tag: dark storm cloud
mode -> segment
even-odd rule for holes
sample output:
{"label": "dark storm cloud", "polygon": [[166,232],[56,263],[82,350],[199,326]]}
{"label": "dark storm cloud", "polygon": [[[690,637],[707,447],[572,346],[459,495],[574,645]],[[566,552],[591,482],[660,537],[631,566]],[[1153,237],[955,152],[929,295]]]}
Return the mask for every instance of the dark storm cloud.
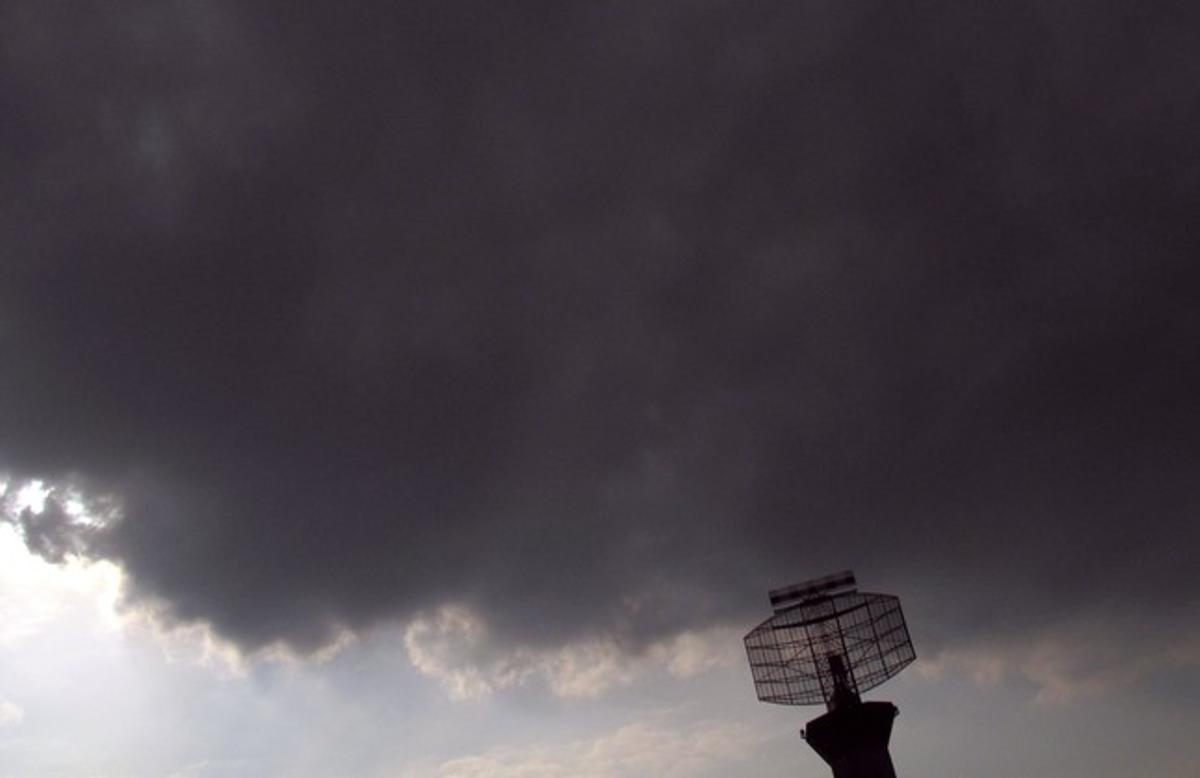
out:
{"label": "dark storm cloud", "polygon": [[46,559],[56,563],[63,563],[69,555],[83,553],[86,549],[87,532],[75,523],[58,502],[48,502],[40,512],[35,512],[29,508],[22,509],[15,517],[15,522],[29,548]]}
{"label": "dark storm cloud", "polygon": [[1200,20],[1190,4],[1002,3],[391,3],[111,2],[78,9],[37,2],[3,3],[2,230],[0,456],[15,474],[69,479],[123,499],[125,519],[86,538],[90,552],[123,562],[138,594],[169,603],[177,618],[205,620],[249,648],[280,640],[313,648],[341,626],[361,627],[451,600],[486,608],[513,641],[554,641],[584,631],[615,630],[634,640],[744,612],[765,586],[847,564],[914,597],[944,632],[927,640],[1044,624],[1085,609],[1177,608],[1197,598],[1187,556],[1197,538],[1197,211],[1200,63],[1187,34]]}

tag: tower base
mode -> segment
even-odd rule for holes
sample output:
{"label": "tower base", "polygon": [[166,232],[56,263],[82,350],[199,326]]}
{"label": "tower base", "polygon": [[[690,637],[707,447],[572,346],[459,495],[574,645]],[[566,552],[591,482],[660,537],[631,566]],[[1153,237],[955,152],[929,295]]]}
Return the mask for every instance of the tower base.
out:
{"label": "tower base", "polygon": [[857,702],[831,711],[807,723],[804,735],[808,743],[831,767],[835,778],[897,778],[888,749],[894,719],[899,710],[890,702]]}

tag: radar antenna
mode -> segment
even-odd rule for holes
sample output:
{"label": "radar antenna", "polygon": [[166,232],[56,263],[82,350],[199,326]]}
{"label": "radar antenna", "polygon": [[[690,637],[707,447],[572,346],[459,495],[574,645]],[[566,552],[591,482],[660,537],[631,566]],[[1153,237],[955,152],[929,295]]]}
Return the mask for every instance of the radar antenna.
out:
{"label": "radar antenna", "polygon": [[808,723],[802,733],[810,745],[833,768],[834,778],[896,778],[887,747],[897,709],[891,702],[862,702],[860,695],[892,678],[916,658],[897,596],[857,591],[854,573],[845,571],[769,592],[774,614],[748,634],[744,640],[758,698],[765,702],[790,705],[824,704],[828,712]]}

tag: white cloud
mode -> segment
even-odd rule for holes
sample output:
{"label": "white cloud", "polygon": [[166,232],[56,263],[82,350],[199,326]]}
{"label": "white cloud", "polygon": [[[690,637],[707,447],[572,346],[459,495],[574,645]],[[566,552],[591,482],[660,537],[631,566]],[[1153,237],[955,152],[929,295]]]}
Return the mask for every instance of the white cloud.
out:
{"label": "white cloud", "polygon": [[706,721],[674,728],[663,722],[638,721],[594,738],[562,744],[533,746],[525,748],[496,748],[480,754],[452,759],[421,773],[439,778],[646,778],[677,778],[700,775],[727,775],[735,772],[738,765],[749,760],[766,739],[745,725],[735,722]]}
{"label": "white cloud", "polygon": [[422,673],[438,680],[454,700],[478,699],[503,689],[538,680],[557,696],[580,698],[597,697],[613,689],[628,685],[651,671],[663,671],[680,678],[697,675],[738,661],[741,649],[741,637],[732,629],[722,628],[684,632],[653,644],[640,653],[632,654],[610,637],[584,639],[554,649],[497,649],[492,642],[486,620],[467,608],[455,605],[415,618],[405,629],[405,645],[410,661]]}
{"label": "white cloud", "polygon": [[52,490],[41,480],[31,480],[21,485],[16,491],[14,507],[18,512],[27,509],[36,514],[42,513],[45,508],[46,501]]}
{"label": "white cloud", "polygon": [[701,631],[687,631],[652,646],[650,653],[655,660],[663,663],[670,674],[680,678],[690,677],[743,662],[745,658],[743,643],[743,628],[716,627]]}
{"label": "white cloud", "polygon": [[15,726],[23,722],[25,717],[25,713],[23,709],[11,701],[4,700],[0,700],[0,728]]}

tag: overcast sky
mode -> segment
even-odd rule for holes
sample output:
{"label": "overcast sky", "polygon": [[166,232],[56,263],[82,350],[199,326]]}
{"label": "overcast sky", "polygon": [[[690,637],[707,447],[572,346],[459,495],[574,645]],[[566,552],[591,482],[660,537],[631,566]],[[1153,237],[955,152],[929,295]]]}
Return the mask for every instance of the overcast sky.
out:
{"label": "overcast sky", "polygon": [[921,661],[875,695],[901,707],[893,749],[901,775],[1192,776],[1200,772],[1200,575],[1200,267],[1200,5],[1089,0],[873,2],[306,2],[274,0],[0,0],[0,464],[0,776],[378,775],[405,778],[588,778],[824,775],[825,769],[794,732],[814,711],[756,704],[740,638],[768,613],[766,589],[853,566],[862,588],[900,595]]}

